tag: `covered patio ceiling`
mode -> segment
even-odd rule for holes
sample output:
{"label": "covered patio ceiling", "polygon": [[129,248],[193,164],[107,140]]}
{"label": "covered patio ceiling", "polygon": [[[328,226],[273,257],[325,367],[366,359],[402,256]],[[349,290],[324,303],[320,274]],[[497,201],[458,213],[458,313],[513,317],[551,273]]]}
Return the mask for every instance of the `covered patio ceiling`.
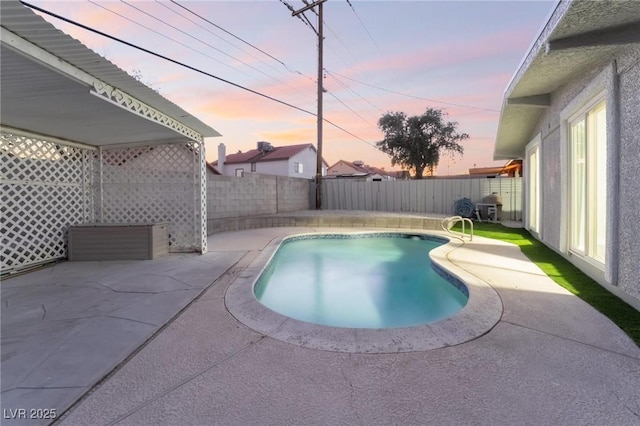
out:
{"label": "covered patio ceiling", "polygon": [[2,43],[0,57],[1,124],[6,127],[78,143],[96,146],[123,145],[144,143],[155,144],[201,140],[205,137],[220,136],[218,132],[132,77],[76,40],[60,31],[17,1],[1,1]]}
{"label": "covered patio ceiling", "polygon": [[560,1],[553,12],[513,77],[506,90],[498,130],[494,153],[494,160],[523,158],[525,147],[532,137],[532,133],[545,108],[551,106],[551,94],[556,90],[575,78],[614,59],[621,48],[633,43],[640,44],[640,3],[636,1],[616,1],[607,3],[587,1]]}

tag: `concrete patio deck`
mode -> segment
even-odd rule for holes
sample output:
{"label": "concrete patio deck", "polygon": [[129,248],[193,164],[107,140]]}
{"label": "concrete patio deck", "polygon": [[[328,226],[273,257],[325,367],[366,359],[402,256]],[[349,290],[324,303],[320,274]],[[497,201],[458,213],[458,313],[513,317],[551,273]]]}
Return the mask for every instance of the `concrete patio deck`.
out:
{"label": "concrete patio deck", "polygon": [[492,286],[502,301],[503,315],[489,332],[467,343],[430,350],[393,354],[347,353],[312,349],[283,342],[252,330],[235,319],[225,308],[225,291],[236,280],[254,272],[248,268],[273,239],[292,234],[317,231],[321,228],[288,228],[282,227],[220,233],[210,236],[208,255],[174,255],[154,261],[64,263],[2,282],[2,424],[47,424],[44,420],[6,418],[20,408],[56,408],[58,416],[81,395],[85,396],[56,421],[61,425],[234,424],[576,424],[623,425],[640,423],[640,349],[612,322],[552,282],[513,245],[477,237],[449,252],[448,260]]}

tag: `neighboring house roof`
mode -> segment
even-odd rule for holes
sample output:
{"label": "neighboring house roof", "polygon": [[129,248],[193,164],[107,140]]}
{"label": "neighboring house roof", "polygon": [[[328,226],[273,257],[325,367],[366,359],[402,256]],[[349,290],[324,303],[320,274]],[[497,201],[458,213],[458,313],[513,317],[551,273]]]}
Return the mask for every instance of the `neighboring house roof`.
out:
{"label": "neighboring house roof", "polygon": [[217,167],[207,162],[206,165],[209,170],[215,175],[222,175],[217,168]]}
{"label": "neighboring house roof", "polygon": [[568,83],[572,79],[613,59],[618,51],[622,49],[630,43],[640,43],[640,1],[610,1],[606,2],[582,0],[568,1],[560,0],[548,20],[531,46],[505,91],[503,104],[494,151],[494,159],[524,158],[524,148],[531,138],[535,127],[544,109],[550,106],[551,93]]}
{"label": "neighboring house roof", "polygon": [[469,175],[473,176],[476,175],[496,175],[507,174],[510,176],[515,176],[515,172],[521,175],[522,164],[522,160],[510,160],[503,166],[495,167],[469,168]]}
{"label": "neighboring house roof", "polygon": [[381,168],[366,165],[362,164],[358,164],[344,160],[340,160],[337,162],[329,168],[330,169],[342,164],[345,165],[354,171],[351,173],[340,173],[335,176],[346,177],[351,176],[358,177],[376,174],[383,176],[394,177],[399,177],[403,175],[403,172],[387,171]]}
{"label": "neighboring house roof", "polygon": [[2,125],[90,145],[103,145],[133,143],[161,143],[199,139],[211,136],[221,136],[218,132],[128,74],[75,39],[59,30],[19,2],[2,0],[0,4],[0,22],[2,29],[1,63]]}
{"label": "neighboring house roof", "polygon": [[370,173],[366,168],[363,163],[363,165],[355,164],[354,162],[350,162],[345,160],[340,160],[328,168],[332,169],[342,164],[345,165],[350,168],[355,172],[353,173],[363,173],[367,174]]}
{"label": "neighboring house roof", "polygon": [[[233,164],[274,161],[287,160],[306,149],[311,148],[316,152],[316,148],[312,144],[308,143],[306,144],[301,144],[277,147],[273,147],[271,151],[262,151],[257,149],[253,149],[246,152],[227,155],[224,164]],[[218,164],[218,159],[211,164],[216,165]],[[326,162],[323,159],[323,161],[326,166]]]}

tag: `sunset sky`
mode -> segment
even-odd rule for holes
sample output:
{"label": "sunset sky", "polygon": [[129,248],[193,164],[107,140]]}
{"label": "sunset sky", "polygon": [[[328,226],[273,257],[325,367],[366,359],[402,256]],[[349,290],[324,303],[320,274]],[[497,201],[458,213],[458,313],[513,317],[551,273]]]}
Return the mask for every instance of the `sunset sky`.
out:
{"label": "sunset sky", "polygon": [[[463,143],[465,154],[452,159],[441,158],[438,175],[466,173],[469,168],[505,164],[491,160],[504,89],[557,1],[364,1],[328,0],[324,6],[324,69],[324,117],[350,133],[324,123],[323,157],[330,165],[340,160],[361,160],[370,165],[392,169],[389,157],[375,148],[375,143],[383,138],[376,121],[387,111],[400,111],[417,116],[430,107],[442,109],[471,137]],[[316,110],[317,36],[302,20],[292,16],[285,3],[298,10],[305,5],[301,0],[237,1],[89,1],[27,1],[40,7],[315,114]],[[141,76],[142,81],[224,135],[207,139],[207,160],[217,160],[217,144],[224,142],[229,153],[254,149],[257,141],[270,141],[274,146],[316,142],[316,117],[158,58],[51,17],[44,18],[128,72]],[[311,12],[304,13],[315,27],[317,17]]]}

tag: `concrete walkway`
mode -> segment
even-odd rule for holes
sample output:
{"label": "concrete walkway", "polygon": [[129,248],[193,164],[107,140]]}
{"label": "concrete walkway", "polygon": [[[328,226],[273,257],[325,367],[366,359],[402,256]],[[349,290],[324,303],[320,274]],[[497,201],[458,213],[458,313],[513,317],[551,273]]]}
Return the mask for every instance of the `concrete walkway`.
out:
{"label": "concrete walkway", "polygon": [[1,285],[2,318],[1,329],[1,348],[2,424],[41,424],[51,423],[40,419],[30,418],[29,409],[54,410],[54,414],[59,415],[175,316],[190,302],[241,258],[244,253],[230,252],[213,252],[202,256],[194,254],[178,254],[151,261],[66,262],[3,281]]}
{"label": "concrete walkway", "polygon": [[[226,290],[274,238],[319,229],[299,228],[270,228],[217,234],[210,237],[207,256],[175,256],[148,262],[68,263],[2,282],[2,409],[59,407],[58,414],[72,401],[85,392],[194,298],[194,302],[58,420],[63,425],[124,425],[379,424],[571,424],[625,425],[640,424],[640,350],[618,327],[583,302],[554,284],[513,245],[478,237],[449,253],[448,260],[492,285],[502,299],[503,316],[490,332],[470,342],[434,350],[396,354],[342,353],[312,349],[282,342],[250,329],[231,316],[223,303]],[[3,420],[3,424],[40,424],[32,420]]]}

